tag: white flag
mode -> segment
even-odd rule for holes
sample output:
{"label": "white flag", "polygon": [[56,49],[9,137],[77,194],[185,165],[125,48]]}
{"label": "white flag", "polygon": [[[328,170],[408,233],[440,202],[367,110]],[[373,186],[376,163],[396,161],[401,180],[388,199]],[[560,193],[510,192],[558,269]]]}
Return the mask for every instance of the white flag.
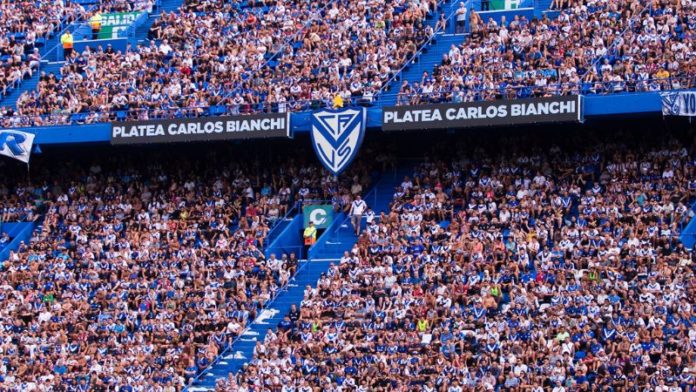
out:
{"label": "white flag", "polygon": [[686,116],[691,117],[696,115],[696,90],[690,91],[676,91],[660,93],[662,101],[662,109],[663,115]]}
{"label": "white flag", "polygon": [[21,161],[25,163],[29,163],[31,152],[35,135],[31,133],[13,130],[0,130],[0,155],[4,155]]}

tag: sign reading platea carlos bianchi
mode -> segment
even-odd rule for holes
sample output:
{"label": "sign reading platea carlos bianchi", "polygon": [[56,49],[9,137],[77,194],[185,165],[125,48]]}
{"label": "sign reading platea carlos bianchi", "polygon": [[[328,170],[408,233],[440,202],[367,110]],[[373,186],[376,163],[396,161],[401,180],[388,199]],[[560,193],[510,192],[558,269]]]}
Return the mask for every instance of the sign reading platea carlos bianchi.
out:
{"label": "sign reading platea carlos bianchi", "polygon": [[382,130],[387,131],[395,131],[441,129],[542,123],[563,122],[582,122],[582,96],[558,96],[554,97],[509,100],[422,105],[385,107],[383,111],[383,118]]}
{"label": "sign reading platea carlos bianchi", "polygon": [[162,120],[138,121],[113,123],[111,131],[111,144],[134,144],[201,141],[270,138],[291,137],[289,113],[268,113],[262,114],[232,116],[226,117],[208,117]]}

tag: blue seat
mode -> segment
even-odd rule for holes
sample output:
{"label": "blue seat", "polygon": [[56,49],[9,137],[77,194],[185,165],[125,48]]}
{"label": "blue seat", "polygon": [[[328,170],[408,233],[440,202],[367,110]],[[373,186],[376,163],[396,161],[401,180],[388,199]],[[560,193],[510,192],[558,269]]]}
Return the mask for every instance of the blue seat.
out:
{"label": "blue seat", "polygon": [[85,121],[87,117],[87,113],[75,113],[71,115],[71,122],[81,122]]}
{"label": "blue seat", "polygon": [[116,112],[116,116],[117,120],[122,121],[124,121],[127,117],[127,111],[123,110],[121,110]]}
{"label": "blue seat", "polygon": [[210,114],[213,115],[220,115],[225,113],[226,109],[227,108],[223,105],[214,105],[216,106],[211,106],[209,109]]}

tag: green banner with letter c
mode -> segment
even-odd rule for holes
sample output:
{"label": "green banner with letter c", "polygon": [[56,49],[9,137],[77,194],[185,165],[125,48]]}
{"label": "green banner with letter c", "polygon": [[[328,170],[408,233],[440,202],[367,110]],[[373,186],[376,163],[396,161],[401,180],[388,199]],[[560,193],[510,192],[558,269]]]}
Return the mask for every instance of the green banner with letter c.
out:
{"label": "green banner with letter c", "polygon": [[304,228],[308,227],[311,220],[317,229],[325,229],[330,226],[333,220],[334,211],[332,205],[307,205],[303,207],[304,224]]}

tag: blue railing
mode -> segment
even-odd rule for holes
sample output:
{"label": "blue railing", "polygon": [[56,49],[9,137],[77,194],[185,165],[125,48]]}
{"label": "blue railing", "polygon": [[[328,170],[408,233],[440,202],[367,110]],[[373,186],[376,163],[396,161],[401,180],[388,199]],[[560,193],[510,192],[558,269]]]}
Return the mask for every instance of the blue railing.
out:
{"label": "blue railing", "polygon": [[[147,120],[185,118],[195,118],[213,116],[239,115],[263,113],[305,112],[333,106],[330,99],[323,100],[301,100],[278,104],[274,103],[267,103],[236,105],[216,105],[210,106],[162,109],[134,108],[104,112],[59,113],[43,115],[18,115],[0,118],[0,124],[6,127],[28,127],[76,124],[90,124],[132,120]],[[531,86],[509,86],[505,87],[460,89],[463,96],[461,101],[490,101],[498,99],[513,99],[534,96],[553,96],[578,94],[585,95],[607,95],[611,94],[691,89],[696,87],[696,75],[622,82],[609,82],[552,83],[543,88]],[[408,94],[401,92],[385,93],[373,99],[356,97],[349,100],[345,105],[373,107],[382,105],[383,101],[406,105],[414,95],[419,98],[419,104],[450,102],[461,102],[456,99],[447,99],[443,97],[458,90],[449,89],[428,94],[419,92]],[[566,91],[561,91],[564,86]]]}

